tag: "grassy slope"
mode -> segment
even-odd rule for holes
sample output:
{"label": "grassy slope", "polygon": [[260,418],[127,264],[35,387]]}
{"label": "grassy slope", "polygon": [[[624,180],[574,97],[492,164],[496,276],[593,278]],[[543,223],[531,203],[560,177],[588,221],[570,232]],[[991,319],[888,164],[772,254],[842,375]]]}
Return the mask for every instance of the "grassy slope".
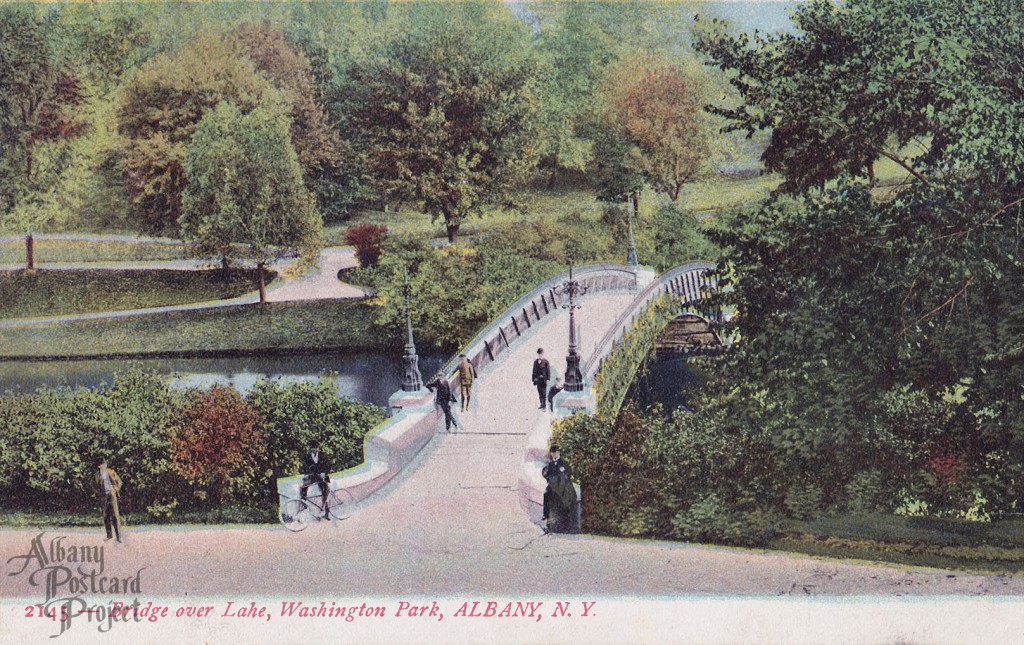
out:
{"label": "grassy slope", "polygon": [[21,271],[0,273],[0,300],[4,305],[0,310],[0,319],[40,317],[135,309],[209,301],[232,298],[255,290],[257,286],[255,271],[231,270],[226,277],[218,270],[204,271],[140,270],[108,271],[104,270],[60,271],[39,270],[32,273]]}
{"label": "grassy slope", "polygon": [[274,351],[308,351],[323,348],[342,350],[385,348],[389,339],[382,338],[375,327],[371,308],[360,301],[330,301],[234,306],[217,309],[116,319],[40,325],[0,330],[0,356],[14,357],[85,356],[136,354],[178,354],[182,353]]}

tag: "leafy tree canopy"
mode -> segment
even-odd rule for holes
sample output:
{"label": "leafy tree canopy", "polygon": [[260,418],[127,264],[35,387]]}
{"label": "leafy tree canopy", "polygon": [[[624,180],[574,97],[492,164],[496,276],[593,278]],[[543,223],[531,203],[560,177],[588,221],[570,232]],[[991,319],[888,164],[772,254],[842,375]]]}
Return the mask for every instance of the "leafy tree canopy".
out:
{"label": "leafy tree canopy", "polygon": [[[196,241],[208,253],[225,257],[249,256],[260,268],[261,302],[265,299],[262,270],[266,263],[286,251],[309,251],[319,243],[322,225],[313,200],[303,183],[301,167],[289,136],[290,121],[285,114],[289,102],[283,100],[245,113],[228,101],[222,102],[204,117],[194,134],[184,165],[187,180],[180,223],[183,239]],[[246,248],[244,254],[235,245],[240,243]]]}
{"label": "leafy tree canopy", "polygon": [[506,201],[511,188],[524,179],[534,165],[539,149],[533,137],[536,111],[535,64],[528,46],[529,31],[498,3],[480,2],[472,3],[414,5],[381,29],[381,41],[355,60],[347,71],[350,124],[361,140],[353,146],[366,149],[366,165],[382,196],[421,202],[425,211],[444,221],[452,241],[464,220],[487,204]]}

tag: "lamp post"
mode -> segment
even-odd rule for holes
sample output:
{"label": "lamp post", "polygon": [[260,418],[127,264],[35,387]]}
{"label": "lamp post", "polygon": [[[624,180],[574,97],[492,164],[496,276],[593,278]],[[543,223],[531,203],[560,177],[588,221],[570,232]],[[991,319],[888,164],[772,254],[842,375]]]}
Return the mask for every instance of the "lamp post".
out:
{"label": "lamp post", "polygon": [[407,327],[407,341],[404,349],[405,353],[404,359],[405,367],[401,390],[407,392],[415,392],[423,389],[423,384],[421,374],[418,368],[418,358],[414,342],[412,329],[409,299],[410,291],[407,269],[404,269],[404,285],[403,290],[405,302],[405,308]]}
{"label": "lamp post", "polygon": [[579,392],[583,390],[584,383],[580,366],[580,356],[578,351],[574,311],[580,307],[576,302],[576,297],[584,295],[589,288],[573,278],[572,264],[569,266],[569,279],[560,286],[555,288],[556,293],[564,293],[568,295],[569,299],[568,303],[561,306],[569,310],[570,317],[569,326],[569,342],[564,383],[564,389],[569,392]]}
{"label": "lamp post", "polygon": [[627,256],[627,264],[635,270],[638,266],[638,260],[633,229],[633,218],[635,207],[635,203],[631,196],[627,194],[627,201],[628,230],[629,238]]}

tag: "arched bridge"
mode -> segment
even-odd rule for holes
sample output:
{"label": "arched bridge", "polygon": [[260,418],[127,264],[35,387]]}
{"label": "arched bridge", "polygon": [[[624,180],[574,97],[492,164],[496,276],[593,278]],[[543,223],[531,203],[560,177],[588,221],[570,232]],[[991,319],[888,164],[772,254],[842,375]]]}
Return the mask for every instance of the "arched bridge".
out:
{"label": "arched bridge", "polygon": [[[610,353],[637,316],[655,299],[667,294],[679,302],[679,312],[709,314],[700,307],[706,295],[715,288],[709,263],[697,262],[681,266],[662,275],[617,264],[596,264],[574,269],[572,277],[587,289],[575,313],[584,381],[583,391],[560,394],[554,414],[538,409],[537,393],[530,380],[531,364],[541,346],[556,372],[563,374],[569,341],[568,297],[563,287],[569,276],[566,272],[541,283],[488,325],[462,349],[479,372],[468,411],[460,413],[455,403],[459,431],[446,435],[430,391],[400,392],[391,398],[392,418],[365,438],[363,465],[332,476],[332,486],[345,489],[357,500],[367,500],[367,514],[381,514],[401,524],[398,511],[405,497],[428,497],[432,503],[473,518],[478,531],[500,530],[500,525],[528,522],[527,517],[539,519],[539,463],[545,456],[552,418],[579,409],[593,409],[596,399],[591,385],[603,358]],[[488,520],[471,510],[480,494],[463,494],[471,482],[475,486],[490,486],[493,508],[506,508],[507,512]],[[293,496],[298,493],[299,477],[279,479],[279,491]],[[459,392],[453,376],[458,354],[445,367],[455,393]],[[406,472],[415,460],[419,465]]]}

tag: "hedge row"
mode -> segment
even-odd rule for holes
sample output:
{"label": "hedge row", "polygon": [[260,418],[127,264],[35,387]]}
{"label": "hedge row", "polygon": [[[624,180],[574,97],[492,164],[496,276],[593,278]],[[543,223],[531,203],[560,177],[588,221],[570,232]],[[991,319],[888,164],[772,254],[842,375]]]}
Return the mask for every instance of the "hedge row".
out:
{"label": "hedge row", "polygon": [[383,409],[339,397],[331,381],[290,383],[262,380],[245,397],[233,388],[216,385],[208,389],[179,390],[153,374],[134,371],[118,375],[112,384],[96,388],[57,388],[0,397],[0,492],[13,508],[80,510],[98,501],[95,473],[101,460],[106,459],[123,479],[122,504],[127,512],[147,511],[154,516],[170,516],[177,510],[215,509],[224,505],[261,506],[272,504],[276,496],[276,477],[297,473],[302,454],[316,441],[336,469],[351,467],[362,461],[362,437],[386,418]]}

